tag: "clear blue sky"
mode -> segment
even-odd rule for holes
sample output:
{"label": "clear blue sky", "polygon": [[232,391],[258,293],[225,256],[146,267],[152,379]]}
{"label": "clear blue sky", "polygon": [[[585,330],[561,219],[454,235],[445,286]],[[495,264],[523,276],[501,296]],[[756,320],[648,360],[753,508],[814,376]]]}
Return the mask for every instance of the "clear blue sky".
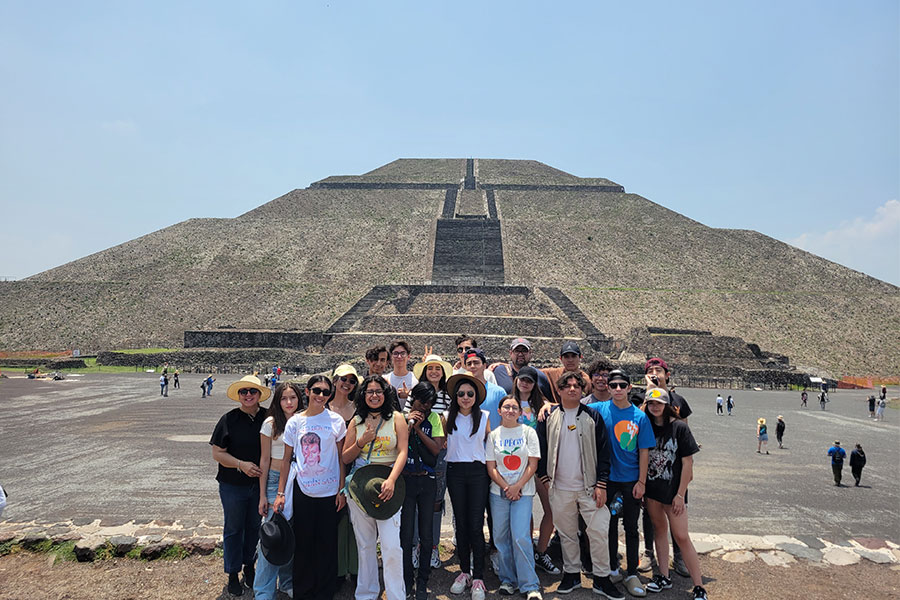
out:
{"label": "clear blue sky", "polygon": [[753,229],[895,284],[900,284],[900,24],[897,0],[778,2],[262,2],[0,2],[0,203],[4,248],[0,276],[22,278],[192,217],[232,217],[328,175],[361,173],[399,157],[532,158],[580,176],[603,177],[709,226]]}

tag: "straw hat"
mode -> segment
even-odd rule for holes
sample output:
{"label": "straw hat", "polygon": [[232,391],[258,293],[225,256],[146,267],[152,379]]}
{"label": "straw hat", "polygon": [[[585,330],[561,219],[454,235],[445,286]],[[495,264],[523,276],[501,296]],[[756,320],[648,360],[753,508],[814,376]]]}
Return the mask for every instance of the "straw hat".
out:
{"label": "straw hat", "polygon": [[427,366],[436,364],[442,367],[446,381],[452,376],[453,369],[451,364],[443,360],[439,355],[432,354],[425,357],[425,360],[413,366],[413,371],[415,378],[419,381],[424,381],[424,373]]}
{"label": "straw hat", "polygon": [[405,481],[404,477],[399,477],[395,483],[393,496],[388,501],[383,501],[378,497],[381,492],[381,485],[390,475],[392,469],[391,465],[377,464],[368,464],[357,469],[353,475],[348,487],[350,496],[369,516],[377,520],[387,520],[401,509],[405,498]]}
{"label": "straw hat", "polygon": [[267,387],[263,385],[259,378],[252,375],[248,375],[229,385],[226,392],[227,397],[237,402],[242,402],[238,393],[239,389],[250,388],[259,390],[261,394],[258,402],[263,402],[269,398],[271,392]]}
{"label": "straw hat", "polygon": [[360,383],[361,379],[357,371],[352,365],[348,364],[342,364],[334,369],[333,374],[332,380],[335,380],[340,377],[348,375],[353,375],[356,379],[357,385]]}
{"label": "straw hat", "polygon": [[758,424],[764,424],[766,423],[766,419],[764,418],[759,418],[758,420]]}
{"label": "straw hat", "polygon": [[484,401],[486,394],[485,386],[481,381],[477,379],[469,372],[464,372],[452,376],[447,382],[447,389],[451,396],[455,395],[457,387],[462,383],[469,383],[475,388],[476,396],[476,402],[479,406]]}

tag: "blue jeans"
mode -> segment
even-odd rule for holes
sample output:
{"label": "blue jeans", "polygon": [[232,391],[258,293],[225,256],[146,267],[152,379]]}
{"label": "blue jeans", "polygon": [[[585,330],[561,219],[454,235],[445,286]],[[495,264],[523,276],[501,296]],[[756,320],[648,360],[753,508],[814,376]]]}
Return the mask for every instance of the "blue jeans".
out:
{"label": "blue jeans", "polygon": [[[293,560],[282,566],[272,565],[265,557],[260,547],[258,554],[254,587],[254,596],[256,600],[275,600],[276,582],[280,582],[278,586],[282,591],[293,590]],[[269,506],[267,519],[273,515],[272,505],[276,498],[280,472],[269,469],[266,490],[266,495]]]}
{"label": "blue jeans", "polygon": [[258,512],[259,496],[259,486],[257,482],[250,485],[237,485],[219,482],[219,494],[223,506],[224,518],[223,544],[225,573],[240,573],[243,565],[254,565],[255,556],[261,518]]}
{"label": "blue jeans", "polygon": [[534,496],[521,496],[519,500],[512,501],[491,492],[489,499],[493,517],[494,541],[499,557],[499,571],[498,576],[502,583],[509,583],[516,586],[521,593],[540,590],[540,583],[535,570],[531,531],[532,508]]}

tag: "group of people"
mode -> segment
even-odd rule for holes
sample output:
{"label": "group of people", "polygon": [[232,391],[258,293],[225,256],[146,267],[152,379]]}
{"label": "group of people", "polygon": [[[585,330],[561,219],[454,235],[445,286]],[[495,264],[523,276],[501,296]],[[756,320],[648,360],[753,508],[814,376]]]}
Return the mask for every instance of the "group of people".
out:
{"label": "group of people", "polygon": [[[211,439],[224,515],[224,559],[228,593],[240,595],[244,587],[253,588],[257,598],[267,600],[280,588],[296,598],[332,598],[347,575],[356,575],[356,599],[373,600],[380,595],[376,546],[380,547],[387,600],[427,599],[430,570],[441,566],[438,544],[445,491],[453,508],[460,572],[448,591],[485,599],[484,568],[489,555],[503,595],[522,594],[530,600],[542,598],[536,568],[562,576],[556,592],[562,595],[581,587],[581,571],[591,574],[593,592],[611,599],[625,598],[616,584],[621,581],[630,595],[638,597],[672,587],[669,568],[669,531],[676,554],[674,568],[694,581],[693,598],[705,598],[699,560],[689,536],[686,505],[694,455],[699,449],[686,422],[691,408],[669,385],[669,366],[657,357],[644,364],[644,388],[632,388],[631,377],[601,357],[582,371],[580,348],[568,341],[560,351],[562,367],[540,370],[531,366],[531,342],[518,337],[510,344],[509,361],[490,365],[475,339],[464,335],[457,339],[455,365],[426,349],[425,356],[410,369],[411,347],[401,340],[366,351],[367,375],[362,378],[350,364],[339,365],[329,375],[313,375],[303,386],[291,381],[278,383],[273,392],[252,374],[230,385],[226,394],[240,405],[220,418]],[[290,519],[294,543],[292,560],[271,549],[271,531],[283,519]],[[562,548],[562,572],[546,553],[555,529]],[[537,495],[543,510],[537,543],[533,544],[532,506]],[[625,528],[625,565],[618,565],[619,520]],[[640,555],[638,523],[642,511],[646,554]],[[491,535],[489,546],[482,535],[486,512]],[[639,573],[655,570],[651,580],[643,581]],[[268,410],[259,406],[272,395]]]}
{"label": "group of people", "polygon": [[727,408],[727,415],[731,417],[734,407],[734,400],[732,395],[727,395],[727,400],[723,399],[722,394],[717,394],[716,401],[716,411],[717,415],[724,415],[724,408]]}
{"label": "group of people", "polygon": [[[840,440],[835,440],[833,445],[828,449],[827,454],[831,459],[832,470],[834,479],[834,485],[840,487],[841,485],[843,464],[846,457],[846,452],[841,446]],[[862,470],[866,464],[866,456],[861,444],[857,443],[851,452],[850,459],[851,472],[854,479],[856,488],[860,486]]]}
{"label": "group of people", "polygon": [[883,420],[884,416],[884,412],[887,405],[887,390],[885,386],[882,385],[878,399],[875,395],[870,395],[868,399],[868,406],[869,418],[876,420]]}

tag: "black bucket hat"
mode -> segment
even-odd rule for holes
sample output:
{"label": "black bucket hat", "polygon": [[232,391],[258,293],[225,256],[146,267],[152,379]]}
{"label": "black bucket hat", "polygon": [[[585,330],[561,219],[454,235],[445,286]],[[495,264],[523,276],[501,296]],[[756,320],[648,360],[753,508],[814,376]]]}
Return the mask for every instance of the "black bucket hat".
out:
{"label": "black bucket hat", "polygon": [[274,513],[270,519],[262,524],[259,535],[260,546],[263,556],[272,564],[278,566],[286,565],[292,558],[294,554],[295,542],[292,527],[282,513]]}

